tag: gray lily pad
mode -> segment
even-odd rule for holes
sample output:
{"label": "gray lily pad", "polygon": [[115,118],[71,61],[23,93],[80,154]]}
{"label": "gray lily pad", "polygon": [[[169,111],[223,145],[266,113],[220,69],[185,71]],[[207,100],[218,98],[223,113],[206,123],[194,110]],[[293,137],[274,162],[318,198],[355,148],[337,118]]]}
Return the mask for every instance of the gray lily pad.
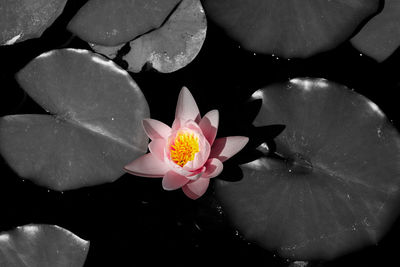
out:
{"label": "gray lily pad", "polygon": [[192,61],[198,54],[204,42],[206,36],[207,24],[203,8],[199,0],[183,0],[178,7],[165,23],[160,28],[142,36],[130,42],[131,51],[122,58],[127,61],[129,65],[128,70],[135,72],[140,72],[145,64],[149,64],[153,68],[160,72],[167,73],[175,71],[184,67]]}
{"label": "gray lily pad", "polygon": [[343,42],[352,35],[355,30],[365,18],[377,11],[379,4],[379,0],[315,0],[311,1],[283,0],[279,1],[273,0],[204,0],[203,2],[208,18],[214,21],[224,29],[226,33],[236,40],[246,49],[254,52],[272,54],[288,58],[295,57],[307,57],[317,53],[331,49]]}
{"label": "gray lily pad", "polygon": [[286,129],[275,139],[276,151],[270,150],[264,142],[258,149],[265,154],[258,159],[242,166],[244,177],[238,182],[216,181],[216,193],[226,214],[233,224],[246,238],[270,250],[275,250],[283,256],[299,260],[322,259],[330,259],[379,241],[399,213],[400,185],[400,135],[376,104],[341,85],[321,79],[293,79],[289,83],[270,86],[255,92],[254,97],[261,98],[263,103],[260,111],[254,122],[255,126],[278,124],[286,125]]}
{"label": "gray lily pad", "polygon": [[141,127],[141,119],[149,117],[148,105],[140,89],[126,71],[122,69],[112,62],[86,50],[65,49],[56,50],[40,55],[21,70],[17,75],[18,82],[36,102],[53,115],[11,115],[0,118],[0,152],[10,166],[21,176],[43,186],[57,190],[67,190],[114,181],[123,174],[123,167],[129,162],[146,152],[148,139]]}
{"label": "gray lily pad", "polygon": [[384,8],[381,12],[370,20],[362,29],[358,34],[351,39],[353,46],[363,53],[375,59],[380,62],[384,61],[387,58],[400,46],[400,1],[396,0],[386,0]]}
{"label": "gray lily pad", "polygon": [[77,267],[83,266],[89,249],[89,242],[82,239],[65,229],[54,225],[37,225],[32,224],[18,227],[10,232],[0,232],[0,266],[5,267],[58,267],[68,267],[72,266]]}
{"label": "gray lily pad", "polygon": [[164,21],[171,12],[181,0],[134,0],[116,0],[112,1],[106,0],[90,0],[82,7],[68,25],[69,30],[87,42],[105,46],[116,46],[127,42],[138,36],[161,26]]}
{"label": "gray lily pad", "polygon": [[62,12],[67,1],[68,0],[38,0],[34,1],[18,0],[2,0],[0,3],[0,45],[9,45],[29,39],[33,38],[40,37],[45,30],[49,27]]}

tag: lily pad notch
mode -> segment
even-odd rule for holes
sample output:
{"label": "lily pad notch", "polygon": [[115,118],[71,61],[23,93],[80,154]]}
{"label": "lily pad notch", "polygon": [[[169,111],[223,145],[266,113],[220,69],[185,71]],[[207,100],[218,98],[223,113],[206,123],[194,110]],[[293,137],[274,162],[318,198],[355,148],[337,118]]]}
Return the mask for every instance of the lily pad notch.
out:
{"label": "lily pad notch", "polygon": [[17,81],[32,99],[53,115],[41,114],[11,115],[0,118],[0,153],[13,170],[21,177],[28,179],[41,186],[60,191],[95,185],[114,181],[124,174],[123,168],[126,163],[145,153],[148,139],[141,127],[142,119],[149,117],[149,108],[142,92],[127,72],[108,59],[86,50],[70,49],[61,49],[45,53],[34,59],[17,74]]}
{"label": "lily pad notch", "polygon": [[[226,215],[232,223],[246,239],[254,242],[267,249],[276,251],[282,256],[297,260],[330,259],[343,255],[377,242],[382,238],[399,214],[400,186],[400,134],[377,105],[370,100],[342,85],[321,79],[296,78],[287,83],[271,85],[256,92],[253,97],[262,99],[262,107],[254,122],[255,127],[277,124],[283,124],[287,127],[275,140],[277,153],[281,157],[270,157],[266,154],[255,160],[242,166],[244,177],[238,182],[216,181],[216,194]],[[260,152],[265,150],[261,145]]]}

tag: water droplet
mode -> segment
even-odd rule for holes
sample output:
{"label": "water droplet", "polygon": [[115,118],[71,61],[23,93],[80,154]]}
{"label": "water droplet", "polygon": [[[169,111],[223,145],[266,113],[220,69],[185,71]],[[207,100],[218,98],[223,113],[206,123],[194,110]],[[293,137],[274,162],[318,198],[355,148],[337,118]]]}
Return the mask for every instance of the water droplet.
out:
{"label": "water droplet", "polygon": [[382,136],[382,132],[381,128],[378,128],[377,131],[378,137],[381,138]]}
{"label": "water droplet", "polygon": [[195,228],[200,231],[202,231],[201,227],[196,223],[194,223]]}
{"label": "water droplet", "polygon": [[223,213],[223,211],[222,206],[218,205],[217,204],[216,209],[219,215],[222,215]]}
{"label": "water droplet", "polygon": [[370,226],[370,221],[369,223],[368,218],[364,218],[363,222],[366,226]]}
{"label": "water droplet", "polygon": [[306,267],[308,264],[308,262],[304,261],[295,261],[289,266],[296,267]]}

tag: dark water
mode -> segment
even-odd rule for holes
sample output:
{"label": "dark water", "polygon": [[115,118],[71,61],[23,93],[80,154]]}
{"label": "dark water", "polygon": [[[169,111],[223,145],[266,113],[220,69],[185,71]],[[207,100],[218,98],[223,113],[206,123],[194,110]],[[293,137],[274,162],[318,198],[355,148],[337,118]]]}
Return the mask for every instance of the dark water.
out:
{"label": "dark water", "polygon": [[[0,232],[29,223],[57,224],[92,242],[85,266],[156,266],[164,264],[175,266],[225,265],[262,266],[288,266],[291,262],[244,240],[236,230],[230,227],[213,195],[212,186],[205,196],[195,202],[186,198],[180,190],[168,192],[162,190],[160,180],[141,178],[125,175],[114,183],[66,192],[54,192],[35,185],[18,177],[1,159],[0,199],[1,203]],[[398,129],[400,120],[396,92],[400,90],[400,49],[380,65],[357,51],[347,42],[333,50],[304,60],[288,60],[270,56],[257,55],[240,49],[239,45],[227,38],[221,30],[209,22],[207,37],[202,50],[195,60],[185,68],[171,74],[162,74],[151,72],[132,74],[148,100],[152,117],[168,124],[172,122],[178,93],[183,85],[187,86],[194,96],[202,113],[215,108],[221,112],[219,136],[240,134],[243,128],[236,124],[235,116],[239,116],[248,97],[257,89],[275,82],[284,82],[296,77],[319,77],[343,84],[366,96],[379,106]],[[87,44],[73,37],[64,28],[80,3],[68,3],[66,11],[40,39],[27,41],[10,47],[0,47],[1,115],[33,113],[46,113],[28,97],[14,80],[15,73],[35,57],[48,50],[65,47],[88,48]],[[329,262],[314,262],[307,266],[384,266],[395,261],[399,248],[397,241],[400,236],[400,224],[398,219],[380,243]]]}

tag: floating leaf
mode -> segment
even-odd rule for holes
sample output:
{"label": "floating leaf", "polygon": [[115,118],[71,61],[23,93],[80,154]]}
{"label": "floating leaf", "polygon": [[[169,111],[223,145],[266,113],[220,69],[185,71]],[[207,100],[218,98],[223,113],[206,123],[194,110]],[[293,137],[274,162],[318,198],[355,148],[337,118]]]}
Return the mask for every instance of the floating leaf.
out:
{"label": "floating leaf", "polygon": [[384,61],[387,58],[400,46],[400,1],[396,0],[386,0],[384,8],[381,13],[377,15],[368,22],[356,36],[351,39],[351,43],[361,52],[375,59],[380,62]]}
{"label": "floating leaf", "polygon": [[[271,151],[260,158],[242,166],[244,177],[239,182],[216,181],[216,193],[228,217],[245,237],[270,250],[277,250],[282,256],[298,259],[332,258],[378,241],[383,235],[398,212],[400,180],[400,135],[377,106],[366,98],[340,85],[321,79],[293,79],[287,84],[271,86],[258,91],[253,95],[262,99],[262,107],[254,122],[255,126],[278,124],[286,125],[286,129],[275,139],[276,147],[275,156],[268,155]],[[269,149],[263,144],[260,148],[261,152]]]}
{"label": "floating leaf", "polygon": [[183,0],[173,14],[169,18],[167,22],[160,28],[142,36],[130,42],[131,51],[123,58],[129,63],[129,70],[135,72],[140,72],[143,66],[147,63],[160,72],[167,73],[175,71],[189,64],[198,54],[205,40],[207,26],[206,19],[203,8],[199,0]]}
{"label": "floating leaf", "polygon": [[82,7],[68,25],[68,29],[77,35],[82,39],[88,42],[106,46],[114,46],[125,43],[136,37],[160,26],[175,7],[181,0],[134,0],[117,0],[113,1],[105,0],[90,0]]}
{"label": "floating leaf", "polygon": [[57,190],[66,190],[113,181],[121,176],[125,165],[146,152],[147,138],[141,126],[142,119],[149,116],[148,105],[140,89],[128,74],[111,61],[85,50],[66,49],[53,51],[40,55],[17,74],[18,82],[35,101],[54,115],[13,115],[0,118],[0,152],[9,164],[20,176],[31,180],[38,184]]}
{"label": "floating leaf", "polygon": [[285,57],[307,57],[319,52],[328,50],[347,40],[363,19],[377,11],[379,0],[321,0],[307,1],[287,0],[283,1],[267,0],[203,0],[204,6],[208,17],[222,27],[230,36],[236,40],[246,49],[260,53],[274,54]]}
{"label": "floating leaf", "polygon": [[0,266],[7,267],[37,267],[68,267],[72,266],[76,267],[83,266],[89,249],[89,242],[82,239],[65,229],[54,225],[37,225],[32,224],[19,227],[12,231],[0,233]]}
{"label": "floating leaf", "polygon": [[20,42],[28,39],[40,37],[45,30],[49,27],[62,12],[66,3],[66,0],[38,0],[34,1],[18,0],[2,0],[0,3],[0,45],[11,45],[17,42]]}

